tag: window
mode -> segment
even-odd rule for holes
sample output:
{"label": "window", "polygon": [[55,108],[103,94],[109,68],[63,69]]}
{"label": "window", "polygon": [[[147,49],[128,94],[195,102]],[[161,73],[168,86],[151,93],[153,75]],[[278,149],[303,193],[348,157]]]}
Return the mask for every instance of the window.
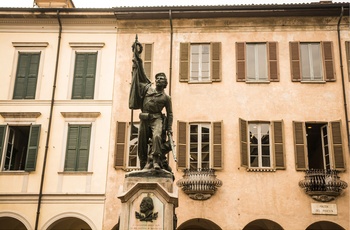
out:
{"label": "window", "polygon": [[194,83],[199,82],[208,82],[221,81],[221,43],[208,43],[200,44],[180,43],[180,82],[190,82]]}
{"label": "window", "polygon": [[347,60],[348,76],[350,82],[350,41],[346,41],[348,42],[345,42],[346,51],[346,55],[347,59],[345,60]]}
{"label": "window", "polygon": [[40,59],[40,52],[18,52],[18,59],[16,75],[14,90],[13,95],[13,99],[35,99],[39,67]]}
{"label": "window", "polygon": [[67,143],[66,150],[66,155],[65,160],[64,171],[88,171],[88,167],[90,147],[91,129],[91,125],[81,125],[69,124],[68,127]]}
{"label": "window", "polygon": [[292,81],[316,82],[331,81],[335,81],[335,76],[333,58],[333,46],[332,42],[291,42],[290,45],[291,61]]}
{"label": "window", "polygon": [[258,43],[254,43],[236,42],[236,71],[237,81],[256,82],[260,82],[279,81],[278,57],[277,52],[277,42]]}
{"label": "window", "polygon": [[137,143],[138,139],[139,123],[133,123],[133,126],[125,122],[117,122],[117,132],[115,154],[115,168],[130,168],[128,169],[136,168],[140,168],[140,165],[138,157],[138,147]]}
{"label": "window", "polygon": [[95,79],[96,72],[97,56],[97,52],[76,52],[75,59],[75,64],[73,84],[72,95],[72,99],[94,99]]}
{"label": "window", "polygon": [[340,121],[328,122],[330,123],[320,122],[293,122],[296,168],[297,170],[316,169],[328,169],[345,170],[345,165],[343,155],[343,151],[341,129],[341,125]]}
{"label": "window", "polygon": [[177,144],[178,162],[178,168],[183,169],[188,168],[186,169],[198,170],[211,168],[218,169],[222,169],[222,122],[200,123],[196,123],[178,122]]}
{"label": "window", "polygon": [[270,122],[264,121],[246,121],[241,119],[239,120],[240,126],[240,140],[241,162],[241,166],[246,167],[250,171],[273,171],[276,169],[285,169],[285,163],[283,133],[283,121],[274,121]]}
{"label": "window", "polygon": [[40,125],[26,125],[24,126],[10,125],[4,126],[3,124],[0,128],[0,156],[1,170],[6,171],[16,171],[20,170],[31,171],[35,171],[38,148],[40,135]]}

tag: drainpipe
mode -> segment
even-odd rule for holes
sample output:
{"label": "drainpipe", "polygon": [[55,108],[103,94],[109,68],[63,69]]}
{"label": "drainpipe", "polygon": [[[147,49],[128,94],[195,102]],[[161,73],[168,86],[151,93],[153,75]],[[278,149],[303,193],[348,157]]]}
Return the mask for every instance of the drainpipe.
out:
{"label": "drainpipe", "polygon": [[344,9],[345,8],[341,7],[341,13],[338,22],[337,26],[338,40],[340,65],[341,72],[342,86],[343,99],[344,103],[344,108],[346,123],[346,131],[347,133],[348,149],[350,153],[350,141],[349,126],[349,122],[347,106],[346,93],[345,84],[343,67],[342,54],[341,44],[340,31],[340,23],[343,16]]}
{"label": "drainpipe", "polygon": [[45,174],[46,164],[49,146],[49,142],[50,138],[51,130],[52,119],[55,95],[58,69],[59,56],[60,50],[61,40],[62,26],[59,13],[60,13],[58,9],[57,11],[57,17],[59,25],[58,44],[57,49],[56,60],[54,76],[53,88],[51,101],[49,119],[47,135],[46,143],[45,148],[44,158],[42,171],[41,178],[39,194],[38,201],[36,217],[35,228],[33,229],[37,230],[39,221],[41,202],[42,202],[44,178]]}
{"label": "drainpipe", "polygon": [[173,11],[169,10],[170,30],[171,28],[170,35],[170,59],[169,76],[169,96],[171,96],[171,92],[172,86],[171,88],[172,78],[172,60],[173,44],[173,31],[172,16],[172,12]]}

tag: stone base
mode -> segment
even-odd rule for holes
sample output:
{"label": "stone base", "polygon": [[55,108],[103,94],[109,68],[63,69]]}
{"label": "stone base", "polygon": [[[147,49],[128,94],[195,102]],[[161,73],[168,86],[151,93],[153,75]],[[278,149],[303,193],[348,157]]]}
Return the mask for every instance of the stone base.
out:
{"label": "stone base", "polygon": [[140,230],[173,230],[176,224],[174,220],[176,219],[175,213],[175,209],[178,205],[178,196],[177,189],[174,189],[173,182],[173,175],[165,170],[157,170],[152,169],[148,170],[142,170],[128,173],[125,177],[124,184],[119,193],[118,196],[122,203],[122,208],[120,218],[119,229]]}

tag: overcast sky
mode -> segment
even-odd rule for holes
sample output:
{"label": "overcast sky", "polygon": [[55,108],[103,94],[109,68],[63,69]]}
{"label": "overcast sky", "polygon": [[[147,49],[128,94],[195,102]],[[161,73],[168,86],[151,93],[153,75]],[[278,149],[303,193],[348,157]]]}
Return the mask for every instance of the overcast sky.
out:
{"label": "overcast sky", "polygon": [[[319,2],[319,0],[73,0],[76,8],[105,8],[125,6],[177,6],[200,5],[228,5],[251,4],[273,4],[296,3],[304,3]],[[33,7],[34,0],[0,0],[0,7]],[[350,0],[345,0],[343,1],[332,1],[335,2],[350,2]]]}

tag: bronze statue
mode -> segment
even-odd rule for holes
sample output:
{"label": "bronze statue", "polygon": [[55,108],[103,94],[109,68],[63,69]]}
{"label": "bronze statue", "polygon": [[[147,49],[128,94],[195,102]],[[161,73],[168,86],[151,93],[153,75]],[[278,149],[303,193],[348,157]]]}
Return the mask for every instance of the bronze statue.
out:
{"label": "bronze statue", "polygon": [[[174,148],[173,142],[169,142],[172,135],[172,128],[173,116],[171,98],[164,91],[168,84],[168,83],[165,73],[157,73],[155,76],[155,88],[151,87],[151,82],[144,72],[143,64],[140,55],[143,49],[142,45],[137,40],[137,35],[136,40],[132,47],[134,55],[133,59],[132,80],[129,98],[129,109],[141,109],[140,117],[140,123],[138,141],[138,156],[140,161],[141,169],[164,169],[171,172],[171,170],[166,159],[166,155],[170,150]],[[162,113],[162,112],[165,107],[166,115]]]}

